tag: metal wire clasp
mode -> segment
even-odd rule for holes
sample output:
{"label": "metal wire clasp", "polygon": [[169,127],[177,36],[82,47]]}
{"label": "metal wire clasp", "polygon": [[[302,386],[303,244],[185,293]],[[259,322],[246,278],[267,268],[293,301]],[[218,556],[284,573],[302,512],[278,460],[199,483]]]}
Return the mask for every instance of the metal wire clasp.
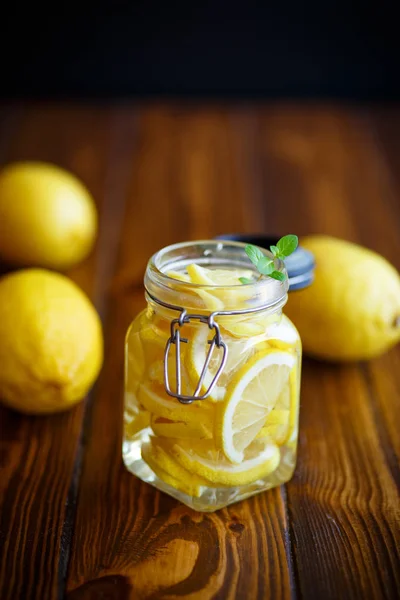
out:
{"label": "metal wire clasp", "polygon": [[[164,357],[164,375],[166,392],[171,396],[178,399],[182,404],[190,404],[196,400],[203,400],[209,396],[217,382],[225,366],[228,353],[228,348],[221,338],[219,326],[214,320],[215,314],[213,313],[208,316],[203,315],[189,314],[183,309],[178,319],[171,320],[171,334],[166,345]],[[188,339],[181,336],[181,328],[192,320],[197,320],[202,323],[207,324],[210,330],[214,330],[214,335],[212,339],[208,340],[209,348],[203,368],[201,372],[199,380],[193,395],[185,395],[181,393],[182,385],[181,372],[180,343],[188,343]],[[218,349],[221,355],[220,363],[216,372],[208,388],[204,394],[200,395],[200,391],[212,357],[216,348]],[[176,391],[172,390],[169,382],[168,365],[169,356],[172,344],[175,346]]]}
{"label": "metal wire clasp", "polygon": [[[220,376],[226,364],[228,353],[228,348],[221,338],[219,326],[215,321],[215,316],[228,316],[257,314],[267,309],[276,310],[284,304],[284,296],[272,303],[267,303],[256,307],[237,310],[216,311],[208,315],[187,314],[186,310],[183,307],[167,303],[156,297],[146,288],[146,294],[152,301],[167,309],[180,312],[179,318],[171,320],[171,334],[166,344],[164,356],[164,380],[166,392],[171,396],[178,399],[182,404],[191,404],[193,401],[206,399],[210,395]],[[181,343],[189,343],[186,338],[181,337],[181,328],[192,320],[197,320],[207,325],[211,330],[214,330],[214,337],[207,342],[210,346],[199,380],[193,395],[185,395],[181,393],[182,385],[181,375],[180,346]],[[221,357],[219,366],[208,388],[204,394],[200,395],[200,391],[202,387],[211,359],[216,348],[220,351]],[[168,365],[169,354],[172,345],[175,345],[176,391],[172,390],[169,382]]]}

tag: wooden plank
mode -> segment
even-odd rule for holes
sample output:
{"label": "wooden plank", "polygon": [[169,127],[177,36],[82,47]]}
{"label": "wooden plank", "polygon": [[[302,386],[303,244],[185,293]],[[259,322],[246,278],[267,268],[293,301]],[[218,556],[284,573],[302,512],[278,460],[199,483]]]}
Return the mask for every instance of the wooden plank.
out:
{"label": "wooden plank", "polygon": [[[378,362],[372,362],[365,366],[331,366],[309,360],[304,362],[298,464],[293,480],[287,484],[290,521],[296,567],[297,584],[302,598],[395,598],[400,588],[398,550],[398,495],[393,477],[394,459],[390,465],[387,459],[394,454],[395,428],[389,429],[388,420],[393,413],[389,408],[390,399],[386,397],[386,415],[374,404],[369,380],[364,376],[371,368],[379,384],[381,401],[388,392],[385,381],[398,381],[398,371],[392,371],[397,355],[395,350]],[[275,200],[278,204],[272,211],[271,220],[281,231],[288,221],[297,223],[299,233],[323,232],[363,243],[393,259],[397,254],[399,222],[387,198],[391,192],[364,119],[353,110],[311,107],[297,108],[287,106],[264,112],[263,123],[265,172],[273,186]],[[279,204],[287,208],[279,211]]]}
{"label": "wooden plank", "polygon": [[124,469],[121,458],[123,345],[126,328],[135,314],[144,305],[142,281],[145,265],[150,254],[165,245],[179,240],[207,237],[228,230],[242,229],[243,214],[252,215],[247,221],[248,227],[258,219],[247,191],[252,184],[244,172],[236,169],[241,150],[242,135],[251,135],[236,125],[236,113],[217,109],[188,109],[172,106],[144,109],[140,118],[137,151],[131,158],[132,176],[117,268],[111,292],[109,317],[107,321],[106,362],[93,405],[91,421],[86,431],[87,447],[81,482],[68,579],[68,597],[75,599],[112,593],[121,598],[187,598],[205,600],[209,598],[290,598],[292,593],[287,519],[284,499],[279,489],[210,515],[196,513],[138,480]]}
{"label": "wooden plank", "polygon": [[[378,157],[380,180],[384,189],[383,198],[390,213],[392,226],[391,231],[395,231],[395,241],[392,260],[394,265],[400,270],[400,113],[398,109],[392,107],[380,108],[367,111],[364,118],[368,121],[370,136],[374,149]],[[400,348],[366,365],[365,375],[369,383],[372,401],[375,408],[377,426],[381,428],[381,435],[387,463],[398,486],[400,487],[400,470],[399,466],[400,446],[396,416],[400,414]]]}
{"label": "wooden plank", "polygon": [[[280,106],[263,108],[207,109],[176,107],[143,109],[136,141],[136,112],[120,108],[112,122],[108,110],[38,107],[22,111],[9,131],[14,137],[0,136],[0,160],[35,158],[54,161],[77,172],[102,204],[102,227],[96,252],[70,274],[92,296],[107,321],[107,362],[86,414],[83,438],[81,432],[83,405],[66,415],[39,419],[22,417],[2,408],[2,502],[0,584],[2,598],[51,598],[62,592],[73,537],[67,586],[71,599],[109,594],[121,598],[288,598],[297,594],[309,598],[395,598],[400,588],[398,510],[395,482],[399,480],[399,440],[395,417],[400,410],[399,349],[363,366],[338,367],[306,360],[304,364],[299,462],[295,477],[285,490],[274,490],[209,516],[195,513],[129,475],[121,463],[122,363],[124,330],[143,303],[141,276],[148,256],[159,247],[178,240],[206,237],[229,230],[309,233],[322,231],[368,244],[398,265],[399,197],[395,126],[391,135],[391,118],[372,119],[368,113],[334,108]],[[121,223],[126,179],[131,170],[128,201],[117,265],[111,282]],[[291,579],[290,545],[295,557],[296,586]],[[290,525],[286,515],[285,492],[289,500]],[[79,482],[79,499],[75,525],[75,508]]]}
{"label": "wooden plank", "polygon": [[[80,436],[85,404],[81,404],[67,413],[46,417],[25,417],[3,407],[0,415],[2,437],[1,517],[0,532],[1,546],[0,586],[2,599],[58,598],[59,577],[63,578],[64,564],[68,557],[68,546],[72,525],[77,482],[80,465],[75,459],[81,445]],[[96,111],[67,107],[38,106],[27,109],[21,109],[16,127],[8,141],[2,158],[3,162],[18,160],[41,160],[53,162],[72,171],[82,179],[94,196],[99,208],[101,206],[111,127],[109,109]],[[93,298],[99,300],[99,288],[96,282],[96,263],[99,253],[99,243],[91,256],[68,274]],[[101,230],[108,224],[103,220]],[[58,569],[61,552],[61,570]]]}
{"label": "wooden plank", "polygon": [[397,211],[400,210],[400,204],[398,195],[400,184],[400,112],[397,105],[380,105],[364,110],[364,116],[368,121],[371,134],[376,148],[379,153],[381,163],[383,163],[387,169],[387,174],[393,186],[395,192],[391,197],[393,200],[392,209]]}
{"label": "wooden plank", "polygon": [[298,567],[300,590],[305,597],[319,598],[323,592],[325,598],[395,598],[398,587],[398,547],[396,550],[396,534],[399,518],[397,491],[380,444],[380,438],[369,399],[369,391],[358,367],[326,367],[310,361],[305,363],[303,372],[302,415],[298,468],[292,481],[287,485],[296,560]]}

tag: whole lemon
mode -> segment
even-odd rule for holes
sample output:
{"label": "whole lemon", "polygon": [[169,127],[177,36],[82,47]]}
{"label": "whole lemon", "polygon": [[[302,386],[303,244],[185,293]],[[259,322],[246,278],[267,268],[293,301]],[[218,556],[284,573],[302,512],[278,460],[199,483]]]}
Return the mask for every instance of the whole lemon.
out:
{"label": "whole lemon", "polygon": [[372,251],[361,246],[329,236],[317,235],[304,238],[299,243],[313,253],[316,261],[315,281],[309,288],[294,292],[290,296],[285,312],[299,330],[305,352],[329,360],[346,361],[368,359],[381,354],[400,340],[400,276],[394,267],[384,258]]}
{"label": "whole lemon", "polygon": [[66,410],[84,397],[97,376],[101,366],[103,353],[102,330],[99,318],[93,306],[83,292],[70,280],[63,275],[40,269],[27,269],[3,277],[0,281],[0,399],[14,409],[28,413],[51,413]]}
{"label": "whole lemon", "polygon": [[71,174],[53,165],[37,162],[22,162],[11,164],[4,168],[0,174],[0,257],[13,264],[28,266],[40,266],[58,269],[63,269],[71,266],[83,259],[91,249],[96,236],[97,226],[97,215],[95,205],[88,191],[78,179]]}

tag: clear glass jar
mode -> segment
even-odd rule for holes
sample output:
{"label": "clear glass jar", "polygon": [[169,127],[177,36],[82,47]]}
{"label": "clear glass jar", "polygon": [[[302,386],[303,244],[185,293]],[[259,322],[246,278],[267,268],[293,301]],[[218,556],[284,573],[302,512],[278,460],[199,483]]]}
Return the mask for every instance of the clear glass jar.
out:
{"label": "clear glass jar", "polygon": [[[288,481],[295,468],[298,424],[301,354],[301,342],[296,328],[281,311],[287,300],[288,284],[268,277],[260,279],[244,251],[245,244],[229,241],[202,241],[177,244],[163,249],[150,258],[145,275],[147,308],[134,319],[126,335],[123,459],[127,468],[137,476],[196,510],[212,511]],[[244,271],[254,283],[242,284],[239,280]],[[276,261],[276,269],[285,272],[284,263]],[[203,381],[199,382],[204,367]]]}

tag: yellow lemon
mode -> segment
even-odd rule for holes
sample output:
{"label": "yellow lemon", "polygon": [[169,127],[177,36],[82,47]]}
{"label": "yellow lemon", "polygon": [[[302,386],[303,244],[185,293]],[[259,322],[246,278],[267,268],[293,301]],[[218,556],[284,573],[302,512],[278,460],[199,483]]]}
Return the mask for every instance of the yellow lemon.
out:
{"label": "yellow lemon", "polygon": [[64,269],[82,260],[89,252],[95,239],[97,228],[97,214],[93,200],[88,191],[78,179],[71,174],[55,166],[43,163],[24,162],[8,165],[0,174],[0,257],[13,264]]}
{"label": "yellow lemon", "polygon": [[85,395],[97,376],[102,363],[103,347],[101,325],[98,315],[86,296],[72,281],[62,275],[38,269],[27,269],[5,276],[0,281],[0,398],[12,408],[28,413],[51,413],[65,410],[77,402]]}
{"label": "yellow lemon", "polygon": [[315,280],[311,287],[292,293],[284,311],[299,330],[304,350],[315,356],[331,360],[356,360],[369,359],[382,353],[400,340],[400,276],[394,267],[381,256],[361,246],[328,236],[316,235],[301,239],[301,245],[314,254],[316,263]]}

